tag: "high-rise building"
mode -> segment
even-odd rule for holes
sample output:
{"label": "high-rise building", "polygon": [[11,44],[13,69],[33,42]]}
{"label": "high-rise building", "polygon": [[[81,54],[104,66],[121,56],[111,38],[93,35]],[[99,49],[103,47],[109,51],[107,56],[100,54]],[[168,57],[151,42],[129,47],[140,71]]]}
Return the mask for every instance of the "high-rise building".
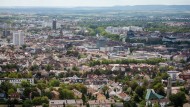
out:
{"label": "high-rise building", "polygon": [[13,45],[19,45],[20,46],[24,44],[24,32],[20,30],[19,31],[13,32]]}
{"label": "high-rise building", "polygon": [[3,36],[6,37],[10,35],[10,31],[8,30],[4,30],[3,32]]}
{"label": "high-rise building", "polygon": [[54,18],[52,25],[52,29],[55,30],[56,30],[56,20]]}

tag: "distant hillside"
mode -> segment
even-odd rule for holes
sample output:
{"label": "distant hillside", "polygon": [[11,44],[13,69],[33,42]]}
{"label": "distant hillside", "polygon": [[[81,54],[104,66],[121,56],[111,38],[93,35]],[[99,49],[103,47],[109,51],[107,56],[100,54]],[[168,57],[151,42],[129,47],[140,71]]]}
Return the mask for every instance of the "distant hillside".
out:
{"label": "distant hillside", "polygon": [[56,14],[54,13],[72,12],[76,13],[77,12],[97,12],[101,10],[102,11],[121,11],[119,10],[128,11],[190,11],[190,5],[137,5],[135,6],[121,6],[105,7],[79,7],[71,8],[55,7],[0,7],[0,11],[1,13],[3,12],[20,13],[52,13]]}

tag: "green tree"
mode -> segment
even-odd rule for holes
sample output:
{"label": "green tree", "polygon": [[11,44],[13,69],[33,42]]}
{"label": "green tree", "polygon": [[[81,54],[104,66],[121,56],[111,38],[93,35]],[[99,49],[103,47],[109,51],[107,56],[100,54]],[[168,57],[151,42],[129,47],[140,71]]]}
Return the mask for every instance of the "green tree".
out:
{"label": "green tree", "polygon": [[132,81],[130,84],[130,85],[133,91],[134,90],[135,90],[138,85],[139,84],[135,81]]}
{"label": "green tree", "polygon": [[39,70],[39,66],[37,65],[32,65],[30,68],[31,71],[38,71]]}
{"label": "green tree", "polygon": [[60,85],[60,81],[55,79],[51,79],[53,80],[50,80],[49,85],[53,87],[58,87]]}
{"label": "green tree", "polygon": [[183,107],[183,105],[186,101],[186,98],[185,93],[181,92],[176,93],[178,94],[172,94],[169,98],[172,104],[176,107]]}
{"label": "green tree", "polygon": [[74,98],[74,94],[71,90],[65,89],[59,89],[60,97],[60,99],[74,99],[75,97]]}
{"label": "green tree", "polygon": [[145,91],[145,88],[140,86],[137,86],[135,90],[135,92],[140,98],[144,98],[143,97]]}
{"label": "green tree", "polygon": [[83,104],[86,104],[86,100],[87,100],[85,95],[83,94],[82,93],[82,98]]}
{"label": "green tree", "polygon": [[52,70],[53,68],[53,66],[48,64],[48,65],[45,66],[45,70],[48,71]]}
{"label": "green tree", "polygon": [[165,96],[166,94],[164,90],[164,87],[162,83],[157,83],[157,84],[153,86],[153,88],[155,91],[157,93],[161,95]]}
{"label": "green tree", "polygon": [[27,99],[28,100],[24,100],[23,105],[23,107],[32,107],[32,102],[31,101]]}
{"label": "green tree", "polygon": [[23,88],[30,87],[30,82],[28,81],[23,81],[22,80],[21,85]]}
{"label": "green tree", "polygon": [[8,92],[8,89],[12,89],[11,88],[15,89],[16,88],[12,85],[14,84],[12,84],[7,81],[3,82],[2,82],[0,86],[0,88],[6,92]]}
{"label": "green tree", "polygon": [[32,99],[32,104],[35,105],[42,105],[43,103],[48,104],[49,102],[49,101],[48,97],[44,96],[42,97],[34,97],[33,101]]}
{"label": "green tree", "polygon": [[8,95],[10,95],[16,92],[15,91],[13,88],[9,88],[11,89],[8,89]]}
{"label": "green tree", "polygon": [[37,83],[37,87],[41,90],[43,90],[48,86],[44,83]]}
{"label": "green tree", "polygon": [[10,78],[18,78],[18,73],[12,72],[7,76]]}

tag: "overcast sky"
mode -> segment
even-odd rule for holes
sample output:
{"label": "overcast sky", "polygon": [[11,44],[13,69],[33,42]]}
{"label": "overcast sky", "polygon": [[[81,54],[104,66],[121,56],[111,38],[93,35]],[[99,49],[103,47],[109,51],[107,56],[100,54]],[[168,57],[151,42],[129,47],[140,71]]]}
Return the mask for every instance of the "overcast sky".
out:
{"label": "overcast sky", "polygon": [[0,6],[42,6],[44,7],[48,6],[55,7],[53,6],[66,7],[70,7],[87,6],[107,6],[124,5],[157,5],[190,5],[190,0],[0,0]]}

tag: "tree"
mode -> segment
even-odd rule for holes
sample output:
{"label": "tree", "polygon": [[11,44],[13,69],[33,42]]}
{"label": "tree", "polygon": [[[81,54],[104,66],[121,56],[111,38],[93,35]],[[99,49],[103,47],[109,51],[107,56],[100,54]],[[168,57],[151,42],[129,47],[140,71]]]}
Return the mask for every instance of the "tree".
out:
{"label": "tree", "polygon": [[50,99],[52,99],[53,96],[51,92],[49,91],[46,92],[45,93],[44,91],[43,96],[46,96]]}
{"label": "tree", "polygon": [[160,107],[159,103],[155,103],[153,107]]}
{"label": "tree", "polygon": [[49,99],[45,96],[41,97],[35,97],[32,101],[33,105],[42,105],[43,103],[48,104],[49,103]]}
{"label": "tree", "polygon": [[48,64],[48,65],[45,66],[45,70],[48,71],[52,70],[53,68],[53,66]]}
{"label": "tree", "polygon": [[23,81],[22,80],[21,85],[23,88],[30,87],[30,82],[28,81]]}
{"label": "tree", "polygon": [[71,90],[65,89],[59,89],[60,97],[60,99],[74,99],[75,97],[74,98],[74,94]]}
{"label": "tree", "polygon": [[31,71],[35,71],[39,70],[39,66],[37,65],[32,65],[30,68]]}
{"label": "tree", "polygon": [[109,87],[108,86],[104,86],[102,89],[102,90],[104,93],[109,90]]}
{"label": "tree", "polygon": [[123,103],[124,107],[137,107],[136,103],[133,101],[128,101]]}
{"label": "tree", "polygon": [[11,89],[8,89],[8,95],[10,95],[16,92],[15,91],[13,88],[9,88]]}
{"label": "tree", "polygon": [[162,83],[157,83],[157,84],[153,86],[153,88],[155,91],[157,93],[161,95],[165,96],[166,94],[164,90],[164,87]]}
{"label": "tree", "polygon": [[135,90],[135,92],[140,98],[144,98],[143,97],[145,91],[145,88],[140,86],[137,86]]}
{"label": "tree", "polygon": [[83,93],[82,95],[82,98],[83,104],[86,104],[86,97]]}
{"label": "tree", "polygon": [[10,78],[18,78],[18,74],[14,72],[12,72],[7,76]]}
{"label": "tree", "polygon": [[14,84],[12,84],[7,81],[3,82],[2,82],[0,86],[0,88],[6,92],[8,92],[8,89],[14,88],[12,89],[16,88],[12,85]]}
{"label": "tree", "polygon": [[79,68],[75,66],[73,66],[72,69],[74,71],[79,71]]}
{"label": "tree", "polygon": [[134,101],[136,102],[140,102],[142,100],[140,98],[136,93],[133,98]]}
{"label": "tree", "polygon": [[23,95],[25,96],[29,96],[32,91],[33,90],[29,87],[26,87],[24,90]]}
{"label": "tree", "polygon": [[53,80],[50,80],[49,85],[53,87],[58,87],[60,85],[60,81],[55,79],[51,79]]}
{"label": "tree", "polygon": [[172,94],[169,98],[172,104],[176,107],[183,107],[183,105],[186,101],[186,97],[184,92],[179,92],[176,94]]}
{"label": "tree", "polygon": [[24,100],[23,105],[23,107],[32,107],[32,102],[31,101],[27,99],[28,100]]}
{"label": "tree", "polygon": [[48,86],[44,83],[37,83],[37,87],[41,90],[43,90]]}
{"label": "tree", "polygon": [[105,93],[106,99],[109,99],[110,95],[109,97],[109,92],[108,91]]}
{"label": "tree", "polygon": [[139,84],[135,81],[132,81],[130,84],[130,85],[133,91],[134,90],[135,90],[138,85]]}
{"label": "tree", "polygon": [[169,74],[168,76],[167,72],[161,74],[162,79],[166,80],[167,78],[168,80]]}

